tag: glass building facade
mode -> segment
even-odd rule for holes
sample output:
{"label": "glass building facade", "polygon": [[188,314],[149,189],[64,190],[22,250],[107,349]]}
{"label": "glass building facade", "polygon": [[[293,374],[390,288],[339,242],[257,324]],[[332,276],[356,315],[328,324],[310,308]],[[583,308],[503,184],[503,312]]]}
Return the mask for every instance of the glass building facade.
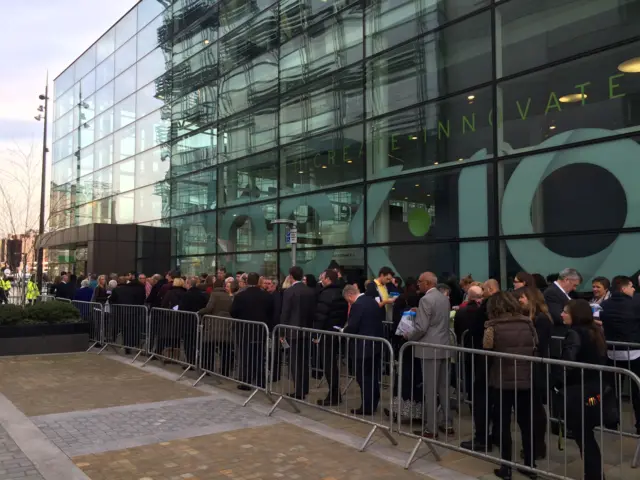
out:
{"label": "glass building facade", "polygon": [[571,265],[583,273],[587,282],[595,275],[632,274],[640,269],[636,254],[640,238],[640,0],[142,0],[55,80],[55,113],[50,227],[58,229],[93,223],[134,223],[172,228],[172,263],[187,273],[199,273],[223,264],[228,269],[284,275],[292,261],[283,228],[270,225],[275,218],[292,218],[299,225],[297,263],[316,275],[334,260],[354,274],[370,276],[387,265],[406,278],[425,270],[485,279],[492,276],[506,283],[519,270],[549,274]]}

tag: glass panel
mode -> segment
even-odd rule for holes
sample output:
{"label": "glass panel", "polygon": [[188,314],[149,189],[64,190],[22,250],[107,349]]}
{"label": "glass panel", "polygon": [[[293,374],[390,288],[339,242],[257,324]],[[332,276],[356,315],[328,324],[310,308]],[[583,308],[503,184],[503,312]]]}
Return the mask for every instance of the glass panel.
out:
{"label": "glass panel", "polygon": [[114,194],[112,175],[112,166],[104,168],[94,173],[94,198],[96,199],[108,197]]}
{"label": "glass panel", "polygon": [[277,276],[277,255],[275,252],[269,253],[240,253],[236,254],[232,253],[228,254],[222,253],[219,248],[217,260],[219,265],[225,267],[228,272],[236,272],[240,271],[249,272],[256,272],[262,275],[273,276]]}
{"label": "glass panel", "polygon": [[[203,11],[201,23],[187,35],[184,35],[174,39],[172,47],[173,56],[171,61],[176,65],[211,45],[215,44],[218,38],[218,23],[217,6],[207,6],[205,11]],[[176,30],[183,30],[178,26],[183,18],[177,14],[173,16],[175,17]],[[200,4],[212,2],[210,0],[200,0]]]}
{"label": "glass panel", "polygon": [[170,121],[163,119],[162,111],[156,111],[137,121],[136,124],[136,153],[138,153],[166,142],[169,140]]}
{"label": "glass panel", "polygon": [[210,129],[178,139],[172,146],[171,153],[171,176],[177,176],[181,175],[210,166],[215,165],[216,161],[216,129]]}
{"label": "glass panel", "polygon": [[169,195],[168,186],[163,183],[152,185],[135,191],[135,222],[138,223],[159,219],[164,216],[165,209],[168,205]]}
{"label": "glass panel", "polygon": [[115,56],[111,55],[105,60],[97,66],[96,71],[96,89],[98,89],[113,79],[115,75]]}
{"label": "glass panel", "polygon": [[[266,102],[278,95],[278,64],[277,55],[272,52],[254,59],[249,63],[229,71],[220,81],[220,114],[221,118],[229,116],[258,104]],[[212,100],[214,104],[212,110],[215,111],[215,96]]]}
{"label": "glass panel", "polygon": [[216,252],[216,212],[204,213],[171,219],[171,226],[175,236],[173,248],[173,254],[178,255],[199,255]]}
{"label": "glass panel", "polygon": [[362,64],[336,74],[330,75],[283,99],[280,108],[280,134],[281,144],[301,139],[363,119],[363,105]]}
{"label": "glass panel", "polygon": [[141,88],[167,71],[170,66],[162,49],[158,48],[139,61],[137,65],[137,87]]}
{"label": "glass panel", "polygon": [[492,173],[491,165],[484,164],[440,172],[436,172],[394,180],[389,180],[369,185],[367,192],[367,243],[407,242],[421,240],[488,236],[493,222],[489,223],[489,218],[492,211],[489,204],[492,194]]}
{"label": "glass panel", "polygon": [[[363,279],[367,278],[365,270],[364,259],[364,248],[338,248],[334,249],[330,248],[321,250],[307,249],[298,249],[296,256],[296,265],[300,266],[306,274],[310,274],[316,276],[333,264],[338,264],[342,272],[342,278],[349,283],[363,283],[360,287],[364,290]],[[290,251],[281,251],[279,255],[280,278],[281,282],[288,274],[289,269],[292,264]]]}
{"label": "glass panel", "polygon": [[453,276],[457,278],[470,274],[475,278],[484,280],[491,277],[489,267],[489,242],[461,242],[459,243],[441,243],[413,245],[396,245],[384,247],[371,247],[367,249],[368,261],[368,276],[376,276],[381,267],[388,266],[406,282],[410,277],[416,280],[428,264],[429,271],[436,272],[442,282]]}
{"label": "glass panel", "polygon": [[216,208],[216,169],[211,169],[184,176],[177,179],[173,180],[171,192],[171,215],[174,216],[192,213]]}
{"label": "glass panel", "polygon": [[[82,100],[82,103],[79,104],[79,108],[80,114],[78,120],[84,123],[93,119],[95,115],[95,95],[90,97]],[[76,119],[74,115],[74,124],[76,123]]]}
{"label": "glass panel", "polygon": [[54,127],[54,141],[59,139],[70,133],[74,128],[76,123],[74,117],[74,111],[70,111],[55,122]]}
{"label": "glass panel", "polygon": [[129,157],[135,155],[136,137],[136,129],[134,125],[129,126],[119,130],[114,135],[114,163]]}
{"label": "glass panel", "polygon": [[133,66],[120,75],[115,79],[115,93],[114,98],[115,102],[119,102],[119,101],[135,92],[136,88],[136,68],[137,67]]}
{"label": "glass panel", "polygon": [[94,202],[93,215],[93,223],[112,223],[112,207],[115,202],[110,199],[105,199]]}
{"label": "glass panel", "polygon": [[[315,246],[346,245],[363,242],[363,212],[358,214],[363,198],[363,190],[361,186],[355,186],[333,191],[313,194],[306,196],[290,198],[281,201],[279,217],[291,219],[297,221],[298,235],[298,248],[310,248]],[[285,246],[285,229],[281,228],[280,246]]]}
{"label": "glass panel", "polygon": [[319,5],[314,1],[312,8],[321,8],[323,12],[330,12],[332,16],[317,24],[312,24],[307,20],[310,15],[307,4],[304,13],[297,1],[287,0],[286,5],[282,5],[280,17],[281,41],[285,42],[280,49],[280,64],[281,92],[285,92],[303,85],[325,74],[362,60],[363,29],[362,24],[362,8],[359,4],[348,8],[336,14],[332,13],[333,7],[330,3]]}
{"label": "glass panel", "polygon": [[75,64],[73,64],[65,70],[62,74],[54,80],[55,96],[57,99],[64,93],[68,91],[74,84],[75,78]]}
{"label": "glass panel", "polygon": [[76,195],[77,199],[77,204],[82,204],[93,201],[93,175],[90,174],[78,180],[77,185]]}
{"label": "glass panel", "polygon": [[103,138],[107,135],[113,132],[114,120],[114,112],[112,108],[110,110],[96,117],[93,123],[95,127],[95,139],[98,140]]}
{"label": "glass panel", "polygon": [[93,70],[82,79],[80,93],[81,91],[81,98],[85,98],[91,95],[95,92],[96,88],[96,77],[95,70]]}
{"label": "glass panel", "polygon": [[55,118],[57,119],[61,117],[73,109],[75,101],[74,97],[74,93],[73,89],[70,89],[56,100],[54,104],[55,108]]}
{"label": "glass panel", "polygon": [[215,86],[203,86],[181,98],[171,106],[171,115],[173,127],[172,137],[175,137],[183,135],[194,130],[200,129],[202,125],[215,123],[217,119],[217,90]]}
{"label": "glass panel", "polygon": [[640,233],[609,233],[601,234],[554,236],[540,238],[518,239],[511,239],[503,241],[501,264],[505,266],[506,277],[502,278],[503,284],[511,286],[510,279],[519,271],[538,273],[544,277],[557,273],[568,266],[576,269],[583,276],[583,283],[578,287],[579,291],[586,292],[591,290],[592,281],[595,276],[602,276],[612,278],[621,272],[639,272],[640,266],[636,254]]}
{"label": "glass panel", "polygon": [[74,134],[70,134],[58,141],[53,143],[53,157],[52,162],[54,163],[69,155],[73,154],[73,148],[74,140],[73,142]]}
{"label": "glass panel", "polygon": [[93,213],[93,204],[89,203],[77,208],[76,221],[76,225],[80,226],[85,225],[92,223]]}
{"label": "glass panel", "polygon": [[199,275],[205,271],[211,272],[215,272],[215,268],[216,258],[213,256],[199,256],[195,257],[187,257],[175,259],[176,264],[183,275]]}
{"label": "glass panel", "polygon": [[218,152],[223,162],[265,150],[277,146],[278,124],[278,110],[275,104],[270,105],[264,105],[253,111],[247,112],[221,124],[218,134]]}
{"label": "glass panel", "polygon": [[115,74],[116,76],[123,72],[132,65],[136,62],[136,40],[137,39],[133,38],[116,51],[115,56]]}
{"label": "glass panel", "polygon": [[117,49],[133,36],[136,34],[137,28],[137,9],[133,8],[123,19],[119,20],[115,27],[116,32],[115,35],[115,48]]}
{"label": "glass panel", "polygon": [[112,164],[113,162],[113,137],[109,137],[95,143],[95,148],[94,152],[95,160],[95,170],[99,169]]}
{"label": "glass panel", "polygon": [[222,180],[219,184],[221,204],[229,206],[261,200],[276,196],[277,192],[278,178],[277,164],[278,156],[277,151],[272,151],[224,165],[221,169]]}
{"label": "glass panel", "polygon": [[[632,228],[640,226],[640,217],[634,216],[635,208],[640,209],[640,194],[636,193],[640,175],[640,168],[637,161],[640,154],[640,137],[611,141],[549,153],[535,154],[498,163],[501,198],[501,234],[510,235],[602,230],[617,231],[623,228]],[[580,205],[575,209],[560,208],[564,205]]]}
{"label": "glass panel", "polygon": [[534,4],[526,0],[514,0],[497,6],[496,27],[500,33],[501,57],[502,71],[498,71],[498,76],[509,75],[531,68],[566,58],[584,52],[597,49],[638,35],[637,19],[640,14],[640,2],[636,0],[618,0],[611,2],[596,0],[562,0]]}
{"label": "glass panel", "polygon": [[77,132],[78,139],[80,148],[84,148],[93,143],[95,139],[95,127],[93,122],[84,122],[79,128]]}
{"label": "glass panel", "polygon": [[97,44],[96,53],[96,57],[97,64],[101,62],[114,52],[115,48],[115,28],[113,28],[110,30],[98,40]]}
{"label": "glass panel", "polygon": [[[280,14],[279,21],[281,33],[280,37],[282,42],[287,41],[294,37],[302,35],[308,30],[321,29],[317,24],[330,18],[336,16],[336,11],[343,10],[337,14],[342,14],[346,5],[357,3],[357,9],[362,10],[359,0],[314,0],[303,2],[296,0],[280,0]],[[360,23],[362,23],[362,14],[360,11]],[[347,27],[345,24],[345,28],[351,29],[352,26]],[[362,37],[362,30],[358,36]],[[355,10],[353,7],[346,10]]]}
{"label": "glass panel", "polygon": [[491,80],[491,23],[490,12],[486,12],[390,51],[369,61],[367,65],[367,116],[375,116],[432,99]]}
{"label": "glass panel", "polygon": [[76,81],[78,81],[96,67],[96,49],[95,45],[91,45],[75,62],[75,75]]}
{"label": "glass panel", "polygon": [[491,158],[493,151],[492,145],[491,110],[492,103],[490,87],[467,94],[428,104],[421,107],[378,119],[368,123],[366,153],[368,174],[370,178],[381,178],[391,175],[428,168],[432,168],[451,162],[463,162],[467,163]]}
{"label": "glass panel", "polygon": [[221,0],[219,3],[220,29],[221,35],[228,33],[244,23],[251,19],[256,19],[255,15],[274,3],[273,0],[254,0],[249,2],[245,0]]}
{"label": "glass panel", "polygon": [[195,90],[200,86],[206,84],[210,85],[215,84],[218,77],[218,43],[212,45],[180,64],[174,67],[172,79],[173,81],[173,92],[176,97],[182,96]]}
{"label": "glass panel", "polygon": [[114,223],[121,224],[128,224],[134,222],[134,215],[135,205],[134,192],[129,192],[117,196],[115,199],[115,216]]}
{"label": "glass panel", "polygon": [[453,20],[490,4],[491,0],[383,0],[366,0],[366,20],[367,56],[391,47],[446,24]]}
{"label": "glass panel", "polygon": [[131,95],[126,99],[116,105],[114,109],[115,123],[115,129],[117,130],[132,123],[136,119],[135,112],[136,106],[135,99],[136,101],[135,95]]}
{"label": "glass panel", "polygon": [[153,82],[137,92],[136,97],[136,109],[137,117],[140,118],[155,110],[164,106],[165,102],[157,92],[157,88],[155,82]]}
{"label": "glass panel", "polygon": [[362,126],[355,126],[346,129],[306,140],[292,145],[288,145],[281,150],[280,195],[288,195],[316,190],[362,179],[363,165],[365,161],[362,136]]}
{"label": "glass panel", "polygon": [[164,24],[164,16],[159,16],[137,34],[137,58],[140,59],[153,50],[158,44],[160,34],[159,30]]}
{"label": "glass panel", "polygon": [[96,113],[100,113],[106,111],[114,105],[114,82],[111,82],[98,91],[95,95],[95,101]]}
{"label": "glass panel", "polygon": [[271,224],[271,220],[277,219],[276,202],[251,205],[221,211],[218,215],[218,238],[219,252],[237,252],[276,249],[276,226]]}
{"label": "glass panel", "polygon": [[133,159],[132,159],[118,163],[113,166],[113,187],[114,193],[126,192],[135,188],[135,160]]}
{"label": "glass panel", "polygon": [[498,85],[503,111],[499,112],[503,123],[497,137],[505,141],[500,147],[501,152],[512,154],[532,149],[545,148],[640,130],[640,116],[633,107],[635,98],[640,92],[640,74],[620,71],[626,69],[623,63],[638,56],[640,42],[631,44],[511,80]]}
{"label": "glass panel", "polygon": [[170,165],[170,154],[166,147],[157,147],[140,154],[136,156],[137,169],[136,174],[136,187],[139,187],[157,182],[168,178]]}
{"label": "glass panel", "polygon": [[72,181],[75,175],[75,157],[71,156],[60,161],[53,166],[52,182],[56,185],[63,185],[67,183]]}

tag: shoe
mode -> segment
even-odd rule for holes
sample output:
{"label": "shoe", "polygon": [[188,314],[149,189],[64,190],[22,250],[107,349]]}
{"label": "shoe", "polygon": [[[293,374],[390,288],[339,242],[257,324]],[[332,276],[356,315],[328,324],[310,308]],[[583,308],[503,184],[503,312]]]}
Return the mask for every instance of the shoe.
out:
{"label": "shoe", "polygon": [[487,445],[479,441],[465,441],[460,444],[461,448],[473,451],[480,452],[491,452],[493,448],[492,444]]}
{"label": "shoe", "polygon": [[505,467],[500,467],[499,469],[495,469],[494,472],[495,476],[496,476],[504,480],[511,480],[512,478],[512,473],[511,468]]}
{"label": "shoe", "polygon": [[438,433],[431,432],[430,430],[426,429],[422,431],[420,430],[414,430],[413,433],[418,436],[429,439],[437,439],[438,437]]}
{"label": "shoe", "polygon": [[237,388],[238,390],[245,391],[251,391],[251,387],[244,385],[238,385]]}
{"label": "shoe", "polygon": [[320,400],[320,399],[316,401],[317,405],[326,407],[331,406],[338,406],[342,401],[341,397],[339,396],[329,396],[324,399]]}
{"label": "shoe", "polygon": [[369,416],[373,415],[373,413],[364,411],[361,409],[352,409],[351,412],[354,415],[365,416]]}
{"label": "shoe", "polygon": [[455,434],[455,430],[452,426],[448,426],[446,427],[442,425],[438,427],[440,432],[441,432],[447,435],[448,436],[454,436]]}

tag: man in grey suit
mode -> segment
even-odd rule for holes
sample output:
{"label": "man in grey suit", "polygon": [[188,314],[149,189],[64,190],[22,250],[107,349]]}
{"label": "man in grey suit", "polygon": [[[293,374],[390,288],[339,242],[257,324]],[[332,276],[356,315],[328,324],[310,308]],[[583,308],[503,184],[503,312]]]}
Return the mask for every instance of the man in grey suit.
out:
{"label": "man in grey suit", "polygon": [[[415,357],[422,360],[424,401],[423,407],[424,431],[413,432],[426,438],[438,438],[438,425],[442,432],[448,435],[454,435],[452,424],[453,417],[449,405],[449,360],[450,354],[448,350],[429,347],[414,347]],[[419,303],[415,323],[415,328],[408,340],[437,345],[450,345],[450,334],[449,327],[450,305],[449,299],[437,289],[437,276],[431,272],[425,272],[419,276],[418,284],[420,291],[425,293]],[[438,396],[442,407],[442,421],[438,421]]]}

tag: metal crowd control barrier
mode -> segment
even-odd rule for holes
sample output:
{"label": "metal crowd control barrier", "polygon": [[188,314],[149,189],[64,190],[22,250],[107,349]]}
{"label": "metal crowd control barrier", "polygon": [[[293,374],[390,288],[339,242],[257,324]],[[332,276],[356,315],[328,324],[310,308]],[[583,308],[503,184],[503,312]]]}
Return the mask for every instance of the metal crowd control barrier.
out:
{"label": "metal crowd control barrier", "polygon": [[144,366],[154,358],[162,359],[167,362],[173,362],[187,367],[177,380],[180,380],[191,368],[199,368],[199,361],[200,353],[199,348],[201,340],[200,335],[201,326],[198,314],[194,312],[153,308],[150,313],[147,344],[149,356],[142,366]]}
{"label": "metal crowd control barrier", "polygon": [[104,306],[103,315],[103,348],[97,353],[100,354],[109,346],[129,350],[133,350],[137,352],[131,363],[133,363],[143,352],[147,350],[148,322],[148,311],[146,307],[142,305],[108,304]]}
{"label": "metal crowd control barrier", "polygon": [[56,297],[53,295],[47,294],[43,294],[37,297],[37,301],[43,302],[50,301],[54,301]]}
{"label": "metal crowd control barrier", "polygon": [[87,350],[87,352],[103,341],[103,306],[99,303],[80,301],[75,301],[75,300],[70,303],[80,312],[80,316],[83,322],[87,322],[89,325],[89,340],[91,344]]}
{"label": "metal crowd control barrier", "polygon": [[73,301],[71,300],[66,298],[60,297],[55,297],[56,302],[57,301],[70,303]]}
{"label": "metal crowd control barrier", "polygon": [[[281,325],[277,325],[274,330],[272,341],[271,372],[279,372],[270,378],[269,394],[278,397],[269,414],[273,413],[284,398],[299,413],[295,403],[300,403],[347,418],[353,419],[373,426],[360,448],[360,452],[366,448],[376,430],[380,429],[393,445],[398,445],[391,433],[393,422],[393,397],[381,398],[380,378],[385,370],[384,357],[391,360],[388,368],[391,385],[394,377],[393,352],[391,344],[385,339]],[[312,401],[306,399],[310,392],[311,350],[318,347],[327,380],[328,391]],[[359,399],[352,398],[349,391],[343,393],[339,388],[343,369],[355,376],[360,387]],[[379,403],[388,404],[388,419],[383,416],[382,408],[378,411]],[[288,357],[287,368],[283,369],[282,357]]]}
{"label": "metal crowd control barrier", "polygon": [[[407,364],[408,359],[429,357],[422,361],[423,375],[425,419],[414,432],[412,420],[408,427],[397,418],[398,433],[417,440],[404,468],[409,468],[422,444],[426,443],[436,460],[441,459],[434,446],[446,448],[501,464],[503,468],[516,468],[527,475],[538,474],[548,478],[569,479],[567,467],[573,460],[566,453],[570,447],[582,454],[584,466],[582,478],[589,480],[600,479],[604,458],[620,458],[620,471],[628,460],[635,469],[640,458],[640,443],[635,444],[635,453],[630,453],[634,446],[622,441],[627,437],[638,439],[637,435],[628,434],[625,428],[627,420],[632,420],[633,415],[626,415],[622,408],[622,403],[610,381],[611,376],[622,376],[640,388],[640,377],[628,370],[615,367],[457,347],[413,342],[407,342],[400,350],[399,378],[412,373],[415,363]],[[442,376],[446,377],[449,358],[459,354],[471,355],[474,378],[483,388],[474,387],[472,391],[472,414],[475,432],[471,438],[462,438],[462,408],[454,417],[448,405],[442,405],[441,398],[448,398]],[[559,456],[551,458],[551,415],[547,414],[544,404],[552,406],[560,421]],[[521,434],[521,438],[511,438],[513,409]],[[512,451],[519,452],[524,464],[512,460]],[[616,430],[601,428],[617,421],[620,427]],[[605,433],[613,433],[612,442],[604,442]],[[490,455],[494,444],[499,446],[498,456]],[[566,440],[572,437],[576,440],[576,446]],[[611,454],[610,449],[618,449],[615,455]],[[408,349],[412,354],[404,355]],[[490,434],[490,424],[494,429]]]}
{"label": "metal crowd control barrier", "polygon": [[269,368],[268,355],[270,344],[269,330],[266,324],[259,322],[236,319],[224,316],[216,316],[208,315],[203,317],[202,321],[200,351],[200,367],[203,372],[192,386],[196,386],[207,374],[232,381],[254,390],[242,406],[247,405],[260,390],[270,399],[267,389],[269,382]]}

